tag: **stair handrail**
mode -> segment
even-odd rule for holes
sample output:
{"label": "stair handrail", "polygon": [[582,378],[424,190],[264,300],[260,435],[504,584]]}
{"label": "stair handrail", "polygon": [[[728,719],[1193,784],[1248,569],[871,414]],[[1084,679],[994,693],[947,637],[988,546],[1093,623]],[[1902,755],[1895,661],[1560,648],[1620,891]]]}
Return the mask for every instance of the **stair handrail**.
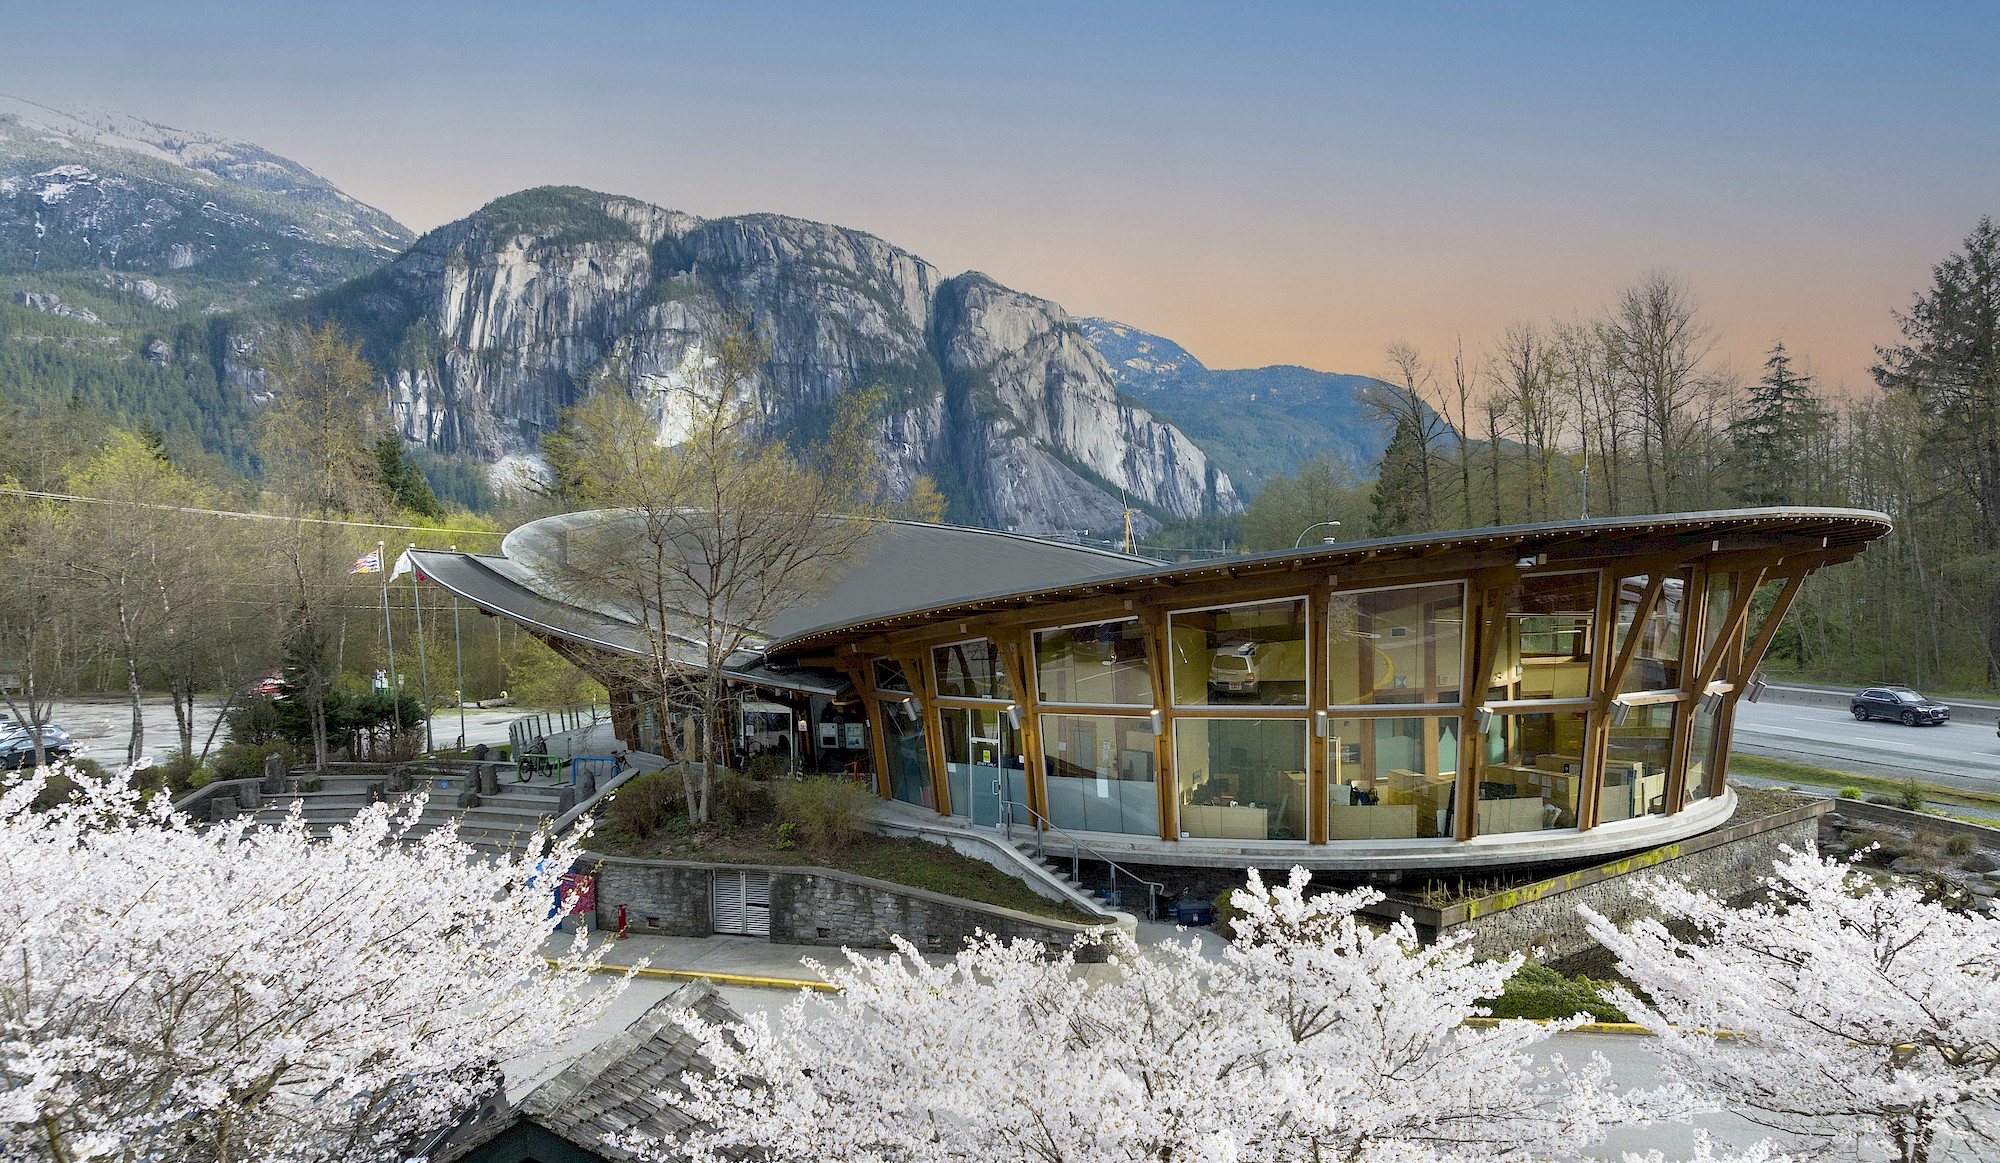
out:
{"label": "stair handrail", "polygon": [[1002,820],[1008,842],[1012,844],[1013,809],[1017,807],[1026,812],[1035,828],[1036,860],[1044,860],[1044,833],[1052,832],[1070,842],[1072,862],[1071,879],[1081,886],[1079,852],[1088,852],[1092,857],[1110,868],[1112,875],[1112,887],[1116,891],[1120,872],[1148,889],[1147,915],[1149,920],[1158,920],[1157,901],[1166,891],[1166,885],[1140,876],[1054,824],[1030,806],[1022,802],[1003,799],[1001,803]]}

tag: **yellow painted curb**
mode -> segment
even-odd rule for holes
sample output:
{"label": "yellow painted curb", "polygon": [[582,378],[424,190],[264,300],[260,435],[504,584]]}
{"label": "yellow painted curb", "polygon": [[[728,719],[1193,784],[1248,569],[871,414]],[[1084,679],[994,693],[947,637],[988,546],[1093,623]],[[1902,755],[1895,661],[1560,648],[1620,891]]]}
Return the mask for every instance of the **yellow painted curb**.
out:
{"label": "yellow painted curb", "polygon": [[[691,981],[705,981],[712,984],[752,988],[792,990],[803,989],[824,992],[836,992],[837,988],[823,981],[787,979],[694,970],[674,970],[646,967],[635,969],[625,965],[601,964],[593,972],[605,974],[631,974],[637,977],[657,979]],[[559,967],[560,963],[554,959],[544,958],[551,968]]]}
{"label": "yellow painted curb", "polygon": [[[1600,1022],[1589,1022],[1575,1027],[1566,1032],[1580,1033],[1652,1036],[1652,1031],[1641,1025],[1634,1023]],[[1464,1020],[1461,1024],[1467,1027],[1484,1029],[1497,1027],[1505,1021],[1529,1021],[1538,1024],[1549,1024],[1548,1019],[1506,1019],[1490,1017],[1472,1017]]]}

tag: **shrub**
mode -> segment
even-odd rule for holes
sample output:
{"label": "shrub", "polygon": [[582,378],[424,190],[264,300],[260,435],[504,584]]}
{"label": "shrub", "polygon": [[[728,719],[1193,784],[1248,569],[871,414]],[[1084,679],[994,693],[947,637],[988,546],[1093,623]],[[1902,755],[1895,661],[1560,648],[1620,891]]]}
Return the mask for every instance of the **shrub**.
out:
{"label": "shrub", "polygon": [[1233,896],[1237,890],[1233,887],[1224,889],[1214,900],[1215,931],[1227,939],[1234,939],[1233,924],[1240,914],[1233,902]]}
{"label": "shrub", "polygon": [[1863,797],[1863,792],[1857,787],[1847,786],[1840,789],[1838,793],[1838,798],[1845,800],[1860,801]]}
{"label": "shrub", "polygon": [[718,773],[712,784],[712,817],[719,823],[730,825],[746,823],[768,814],[773,803],[768,785],[739,772],[725,770]]}
{"label": "shrub", "polygon": [[634,840],[643,840],[659,830],[680,808],[683,797],[680,777],[677,773],[657,771],[638,775],[628,780],[614,792],[604,818],[607,829],[615,835]]}
{"label": "shrub", "polygon": [[1512,1018],[1559,1019],[1583,1012],[1598,1022],[1624,1022],[1629,1019],[1622,1011],[1599,996],[1599,984],[1586,977],[1570,978],[1544,966],[1530,963],[1525,965],[1508,981],[1501,997],[1484,1001],[1495,1017]]}
{"label": "shrub", "polygon": [[752,757],[745,766],[745,773],[750,779],[769,782],[785,779],[791,775],[791,762],[783,755],[765,754]]}
{"label": "shrub", "polygon": [[1950,837],[1945,844],[1945,850],[1950,856],[1961,857],[1971,854],[1977,845],[1972,836],[1964,834],[1957,834]]}
{"label": "shrub", "polygon": [[777,830],[777,837],[774,846],[775,850],[788,851],[796,848],[796,840],[797,824],[790,822],[785,822],[780,824]]}
{"label": "shrub", "polygon": [[266,758],[274,754],[283,756],[289,769],[298,765],[298,750],[282,740],[270,740],[255,744],[231,742],[211,753],[209,764],[212,780],[259,778],[263,775]]}
{"label": "shrub", "polygon": [[785,821],[796,825],[796,831],[810,849],[825,853],[836,853],[845,849],[862,832],[875,797],[864,787],[843,779],[828,777],[782,782],[776,786],[779,813]]}
{"label": "shrub", "polygon": [[1899,787],[1896,806],[1907,810],[1920,812],[1925,810],[1927,803],[1924,786],[1914,779],[1910,779],[1903,782]]}

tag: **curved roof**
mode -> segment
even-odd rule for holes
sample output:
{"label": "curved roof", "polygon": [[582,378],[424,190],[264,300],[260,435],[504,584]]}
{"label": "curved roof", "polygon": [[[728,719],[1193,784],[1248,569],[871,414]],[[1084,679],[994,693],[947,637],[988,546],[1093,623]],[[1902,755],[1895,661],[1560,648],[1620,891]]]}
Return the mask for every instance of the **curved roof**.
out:
{"label": "curved roof", "polygon": [[1765,508],[1556,522],[1409,535],[1267,552],[1186,564],[1141,566],[1123,574],[1008,592],[996,589],[980,596],[935,601],[894,614],[822,625],[791,633],[772,644],[772,653],[786,652],[831,641],[936,620],[1017,609],[1039,603],[1088,596],[1149,593],[1187,583],[1292,571],[1306,567],[1341,569],[1349,566],[1453,555],[1469,562],[1484,555],[1499,566],[1530,554],[1547,558],[1538,567],[1551,569],[1564,559],[1646,554],[1705,540],[1728,539],[1730,548],[1759,548],[1778,543],[1825,554],[1828,562],[1850,559],[1894,527],[1886,513],[1840,508]]}
{"label": "curved roof", "polygon": [[[1865,510],[1826,508],[1767,508],[1532,524],[1365,540],[1176,565],[1034,537],[947,525],[887,522],[865,542],[860,561],[817,598],[794,606],[754,630],[770,642],[765,654],[787,655],[884,630],[1086,596],[1146,594],[1219,579],[1251,578],[1305,568],[1343,570],[1360,566],[1389,569],[1424,558],[1449,559],[1468,569],[1502,566],[1532,554],[1545,569],[1569,559],[1633,556],[1713,542],[1712,549],[1788,547],[1828,562],[1849,559],[1893,527],[1885,514]],[[584,644],[632,655],[648,652],[634,623],[557,598],[532,566],[571,530],[629,518],[612,511],[589,511],[535,521],[508,534],[500,557],[426,551],[412,554],[422,575],[487,610]],[[750,655],[732,662],[747,675],[759,659]]]}

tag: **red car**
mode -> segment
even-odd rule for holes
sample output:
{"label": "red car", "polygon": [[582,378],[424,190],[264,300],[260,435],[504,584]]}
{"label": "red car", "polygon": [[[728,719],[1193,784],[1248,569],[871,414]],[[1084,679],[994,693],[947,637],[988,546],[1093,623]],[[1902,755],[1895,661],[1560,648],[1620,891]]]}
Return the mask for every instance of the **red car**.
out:
{"label": "red car", "polygon": [[252,697],[275,697],[283,693],[285,681],[281,671],[273,670],[243,688],[240,693]]}

